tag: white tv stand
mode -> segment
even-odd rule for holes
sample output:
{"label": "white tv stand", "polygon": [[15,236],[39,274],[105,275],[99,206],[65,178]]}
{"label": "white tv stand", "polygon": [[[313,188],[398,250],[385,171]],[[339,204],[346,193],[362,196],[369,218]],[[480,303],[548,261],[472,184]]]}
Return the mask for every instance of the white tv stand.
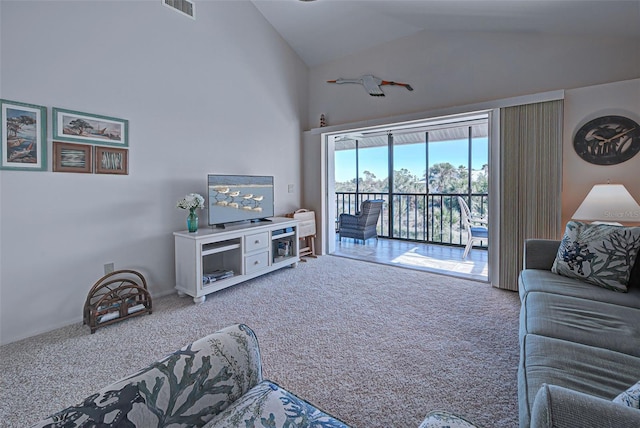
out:
{"label": "white tv stand", "polygon": [[[205,302],[206,295],[287,266],[296,267],[299,260],[298,221],[290,218],[272,217],[270,222],[233,224],[222,229],[210,228],[200,229],[196,232],[190,233],[186,231],[174,232],[175,244],[175,254],[176,288],[180,296],[191,295],[195,303]],[[205,276],[215,277],[211,274],[219,275],[214,281],[204,280]]]}

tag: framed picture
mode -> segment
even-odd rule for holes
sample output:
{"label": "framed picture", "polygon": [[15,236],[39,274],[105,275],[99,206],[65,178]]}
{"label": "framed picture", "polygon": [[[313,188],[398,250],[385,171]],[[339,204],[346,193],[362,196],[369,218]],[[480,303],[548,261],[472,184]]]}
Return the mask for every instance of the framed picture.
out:
{"label": "framed picture", "polygon": [[128,120],[86,113],[83,113],[54,107],[52,110],[53,114],[53,139],[68,142],[128,147]]}
{"label": "framed picture", "polygon": [[53,141],[53,172],[60,172],[91,173],[93,164],[92,159],[92,151],[93,147],[90,145],[59,142]]}
{"label": "framed picture", "polygon": [[0,103],[2,126],[1,154],[0,169],[28,170],[41,171],[47,170],[47,150],[46,129],[47,111],[46,107],[1,99]]}
{"label": "framed picture", "polygon": [[117,174],[128,175],[128,150],[116,148],[95,146],[95,174]]}

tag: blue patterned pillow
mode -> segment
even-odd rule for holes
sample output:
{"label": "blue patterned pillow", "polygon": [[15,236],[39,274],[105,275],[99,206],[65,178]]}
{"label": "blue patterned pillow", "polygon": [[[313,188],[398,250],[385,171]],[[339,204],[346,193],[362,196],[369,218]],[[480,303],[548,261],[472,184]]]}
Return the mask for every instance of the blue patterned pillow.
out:
{"label": "blue patterned pillow", "polygon": [[214,417],[204,428],[256,428],[260,427],[279,428],[305,427],[332,428],[349,428],[345,423],[323,412],[307,402],[270,381],[264,380],[246,393],[225,410]]}
{"label": "blue patterned pillow", "polygon": [[581,279],[604,288],[626,293],[632,267],[640,249],[640,227],[627,227],[602,224],[589,224],[573,221],[569,221],[567,226],[552,268],[552,272],[568,277]]}
{"label": "blue patterned pillow", "polygon": [[631,407],[636,409],[640,409],[640,381],[613,399],[613,402],[626,406]]}

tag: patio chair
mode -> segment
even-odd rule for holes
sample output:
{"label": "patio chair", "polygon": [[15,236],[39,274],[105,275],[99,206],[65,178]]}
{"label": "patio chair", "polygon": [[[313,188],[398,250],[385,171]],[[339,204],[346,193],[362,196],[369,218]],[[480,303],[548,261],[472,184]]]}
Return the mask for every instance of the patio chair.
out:
{"label": "patio chair", "polygon": [[353,215],[344,213],[340,214],[339,219],[338,231],[341,241],[343,237],[358,239],[364,241],[373,237],[377,238],[377,224],[384,200],[378,199],[376,200],[366,200],[362,202],[360,211]]}
{"label": "patio chair", "polygon": [[461,211],[461,219],[463,226],[467,232],[468,236],[468,241],[463,255],[463,259],[467,258],[469,252],[472,247],[474,242],[484,241],[488,241],[488,235],[487,220],[474,218],[472,216],[468,205],[462,197],[458,197],[458,200]]}

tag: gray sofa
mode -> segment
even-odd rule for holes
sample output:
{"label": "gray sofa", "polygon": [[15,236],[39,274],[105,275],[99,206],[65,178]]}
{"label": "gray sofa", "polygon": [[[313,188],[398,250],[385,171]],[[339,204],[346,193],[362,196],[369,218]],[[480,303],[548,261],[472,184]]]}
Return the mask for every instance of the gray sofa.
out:
{"label": "gray sofa", "polygon": [[519,293],[521,301],[520,324],[520,361],[518,371],[518,392],[520,427],[578,427],[582,428],[623,427],[640,427],[640,410],[614,403],[613,399],[640,380],[640,260],[636,261],[632,271],[627,293],[613,291],[576,279],[569,278],[550,272],[561,241],[535,239],[525,242],[524,267],[519,277]]}

